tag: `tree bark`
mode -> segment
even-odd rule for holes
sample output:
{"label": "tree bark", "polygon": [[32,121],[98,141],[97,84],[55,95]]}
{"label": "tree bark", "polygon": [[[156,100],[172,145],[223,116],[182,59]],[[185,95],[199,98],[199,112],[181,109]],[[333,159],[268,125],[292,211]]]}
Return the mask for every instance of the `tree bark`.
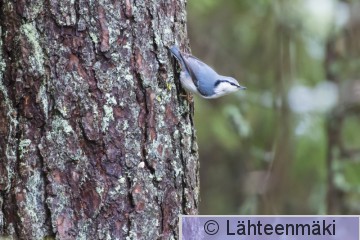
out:
{"label": "tree bark", "polygon": [[117,0],[87,1],[0,0],[0,181],[0,236],[10,236],[16,239],[42,239],[47,237],[61,239],[170,239],[178,237],[178,214],[197,214],[199,186],[197,151],[191,111],[192,105],[178,95],[181,90],[177,80],[177,75],[167,47],[176,42],[187,46],[185,0]]}

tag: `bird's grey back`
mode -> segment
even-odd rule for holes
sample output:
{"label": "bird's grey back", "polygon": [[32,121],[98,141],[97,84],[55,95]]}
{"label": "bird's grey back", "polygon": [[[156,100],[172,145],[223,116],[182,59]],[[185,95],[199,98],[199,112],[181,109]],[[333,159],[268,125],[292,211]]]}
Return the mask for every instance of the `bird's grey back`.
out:
{"label": "bird's grey back", "polygon": [[195,85],[200,93],[205,96],[209,96],[213,94],[214,94],[214,86],[217,80],[219,80],[219,75],[209,66],[198,59],[190,55],[184,54],[183,53],[183,58],[188,68],[191,73],[190,74],[192,77]]}

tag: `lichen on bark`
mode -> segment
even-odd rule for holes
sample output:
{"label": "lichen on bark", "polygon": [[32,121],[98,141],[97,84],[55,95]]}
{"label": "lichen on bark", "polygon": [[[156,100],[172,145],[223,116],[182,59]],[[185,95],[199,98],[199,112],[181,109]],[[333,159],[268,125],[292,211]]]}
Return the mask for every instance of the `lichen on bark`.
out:
{"label": "lichen on bark", "polygon": [[185,1],[152,0],[94,1],[43,1],[39,0],[14,2],[9,0],[3,0],[0,6],[0,109],[0,156],[0,236],[11,236],[16,238],[37,239],[52,237],[59,239],[173,239],[178,237],[177,227],[179,214],[197,214],[199,190],[197,148],[189,103],[179,96],[181,89],[177,80],[176,69],[167,48],[174,43],[187,46]]}

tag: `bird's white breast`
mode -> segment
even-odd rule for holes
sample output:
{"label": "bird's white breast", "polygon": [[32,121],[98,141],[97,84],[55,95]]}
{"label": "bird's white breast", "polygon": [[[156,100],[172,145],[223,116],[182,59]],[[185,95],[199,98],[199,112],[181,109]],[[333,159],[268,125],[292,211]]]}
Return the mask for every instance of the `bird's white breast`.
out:
{"label": "bird's white breast", "polygon": [[198,93],[197,89],[193,82],[193,81],[190,76],[183,71],[181,71],[180,76],[180,80],[182,85],[186,90],[191,92],[194,93]]}

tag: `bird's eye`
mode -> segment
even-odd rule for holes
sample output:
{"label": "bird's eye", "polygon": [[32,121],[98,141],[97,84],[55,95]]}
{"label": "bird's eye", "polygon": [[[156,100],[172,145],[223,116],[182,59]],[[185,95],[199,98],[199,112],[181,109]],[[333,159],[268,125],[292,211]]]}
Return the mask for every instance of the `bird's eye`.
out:
{"label": "bird's eye", "polygon": [[214,85],[216,87],[222,82],[224,81],[222,80],[217,80]]}

